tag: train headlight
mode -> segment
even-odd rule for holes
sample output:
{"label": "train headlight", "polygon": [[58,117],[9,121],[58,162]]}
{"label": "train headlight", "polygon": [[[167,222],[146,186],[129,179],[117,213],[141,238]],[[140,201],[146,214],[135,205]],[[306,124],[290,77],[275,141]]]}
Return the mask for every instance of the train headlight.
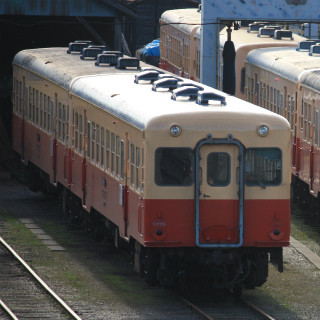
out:
{"label": "train headlight", "polygon": [[175,137],[179,136],[181,134],[182,130],[182,129],[179,125],[175,124],[171,125],[169,132],[171,133],[169,134]]}
{"label": "train headlight", "polygon": [[263,125],[258,126],[257,131],[258,135],[261,135],[259,136],[264,137],[268,135],[269,131],[269,127],[267,125],[263,124]]}

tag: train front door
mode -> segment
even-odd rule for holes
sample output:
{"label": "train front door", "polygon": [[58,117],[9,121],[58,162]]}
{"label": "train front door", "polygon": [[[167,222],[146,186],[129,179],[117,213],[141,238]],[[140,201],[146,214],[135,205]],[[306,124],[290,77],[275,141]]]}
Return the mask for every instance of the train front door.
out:
{"label": "train front door", "polygon": [[237,247],[242,245],[243,239],[243,222],[244,200],[244,146],[230,135],[225,139],[214,139],[209,135],[204,139],[199,142],[195,150],[195,166],[196,170],[195,179],[195,188],[196,244],[200,247]]}

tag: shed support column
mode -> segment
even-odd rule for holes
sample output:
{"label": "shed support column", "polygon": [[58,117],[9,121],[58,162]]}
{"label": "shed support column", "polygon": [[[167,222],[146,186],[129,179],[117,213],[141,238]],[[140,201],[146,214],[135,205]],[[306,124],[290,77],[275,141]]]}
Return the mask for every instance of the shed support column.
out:
{"label": "shed support column", "polygon": [[200,82],[218,89],[218,74],[219,70],[217,69],[219,57],[219,43],[218,38],[220,29],[220,25],[217,24],[218,20],[214,17],[212,17],[212,10],[206,10],[206,5],[207,1],[202,1],[202,20],[201,45],[201,49],[200,74]]}

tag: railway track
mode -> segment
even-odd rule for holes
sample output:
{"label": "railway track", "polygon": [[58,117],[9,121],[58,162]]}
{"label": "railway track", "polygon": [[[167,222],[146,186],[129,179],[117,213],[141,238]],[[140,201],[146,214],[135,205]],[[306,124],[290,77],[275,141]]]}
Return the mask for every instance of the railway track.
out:
{"label": "railway track", "polygon": [[204,319],[211,320],[225,320],[229,319],[236,320],[276,320],[276,319],[260,308],[256,306],[252,303],[248,301],[243,298],[236,297],[231,293],[227,291],[222,292],[224,293],[219,292],[214,294],[210,293],[207,296],[202,293],[198,296],[194,295],[191,297],[181,297],[184,302],[196,312],[200,314]]}
{"label": "railway track", "polygon": [[0,304],[2,311],[6,313],[9,319],[71,319],[82,320],[59,296],[57,296],[47,285],[13,249],[8,244],[1,236],[0,238]]}

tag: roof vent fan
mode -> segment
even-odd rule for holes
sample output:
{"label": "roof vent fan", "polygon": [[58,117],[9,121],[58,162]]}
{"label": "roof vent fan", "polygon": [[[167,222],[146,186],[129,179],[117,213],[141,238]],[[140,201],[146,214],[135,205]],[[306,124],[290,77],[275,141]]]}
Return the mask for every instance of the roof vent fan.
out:
{"label": "roof vent fan", "polygon": [[200,89],[199,86],[189,84],[189,85],[184,86],[176,88],[178,89],[173,90],[171,98],[172,100],[176,101],[178,97],[187,97],[191,100],[196,100],[198,95],[198,92],[202,89],[203,91],[203,88]]}
{"label": "roof vent fan", "polygon": [[315,45],[317,42],[314,40],[307,40],[303,41],[300,41],[298,44],[298,48],[296,48],[296,51],[307,51],[309,52],[312,45]]}
{"label": "roof vent fan", "polygon": [[274,37],[274,39],[279,40],[281,40],[283,38],[290,38],[288,39],[293,40],[292,31],[288,30],[275,30]]}
{"label": "roof vent fan", "polygon": [[251,24],[249,24],[249,27],[247,31],[248,33],[255,32],[259,32],[259,29],[264,27],[267,23],[265,22],[255,22]]}
{"label": "roof vent fan", "polygon": [[282,28],[279,26],[266,26],[264,27],[259,29],[259,34],[256,36],[260,37],[264,36],[269,37],[274,37],[275,30],[279,30]]}
{"label": "roof vent fan", "polygon": [[141,81],[147,81],[152,83],[157,80],[158,80],[159,76],[160,73],[156,70],[145,70],[147,71],[143,71],[138,74],[135,75],[135,79],[134,82],[138,84],[140,80]]}
{"label": "roof vent fan", "polygon": [[120,69],[135,68],[140,69],[140,63],[138,59],[136,58],[131,58],[119,57],[117,61],[116,69]]}
{"label": "roof vent fan", "polygon": [[196,103],[200,105],[207,105],[209,104],[209,100],[213,101],[217,101],[221,103],[221,105],[226,105],[225,97],[217,94],[213,92],[207,92],[201,91],[203,92],[198,92]]}
{"label": "roof vent fan", "polygon": [[123,53],[120,51],[103,51],[103,54],[113,54],[118,56],[116,57],[123,57]]}
{"label": "roof vent fan", "polygon": [[202,91],[205,89],[200,85],[185,81],[182,82],[179,82],[177,88],[179,88],[189,86],[198,88],[198,90]]}
{"label": "roof vent fan", "polygon": [[312,56],[315,54],[318,55],[320,55],[320,44],[317,43],[317,44],[311,46],[310,49],[309,55]]}
{"label": "roof vent fan", "polygon": [[117,64],[118,56],[115,54],[108,54],[102,53],[97,55],[97,61],[95,63],[96,66],[99,66],[101,64],[106,64],[112,66],[116,66]]}
{"label": "roof vent fan", "polygon": [[86,41],[77,41],[69,43],[67,52],[68,54],[75,53],[81,53],[83,49],[88,47],[92,42]]}
{"label": "roof vent fan", "polygon": [[182,81],[181,80],[174,77],[169,77],[167,78],[163,78],[158,80],[153,83],[152,89],[153,91],[157,91],[157,89],[162,88],[168,89],[171,91],[177,88],[178,82],[178,81]]}
{"label": "roof vent fan", "polygon": [[99,48],[89,47],[88,48],[84,48],[80,57],[80,59],[85,60],[86,58],[95,59],[93,60],[97,59],[97,55],[102,53],[103,49]]}
{"label": "roof vent fan", "polygon": [[157,74],[164,74],[165,72],[159,69],[158,69],[151,67],[141,67],[141,71],[155,71],[159,73]]}

